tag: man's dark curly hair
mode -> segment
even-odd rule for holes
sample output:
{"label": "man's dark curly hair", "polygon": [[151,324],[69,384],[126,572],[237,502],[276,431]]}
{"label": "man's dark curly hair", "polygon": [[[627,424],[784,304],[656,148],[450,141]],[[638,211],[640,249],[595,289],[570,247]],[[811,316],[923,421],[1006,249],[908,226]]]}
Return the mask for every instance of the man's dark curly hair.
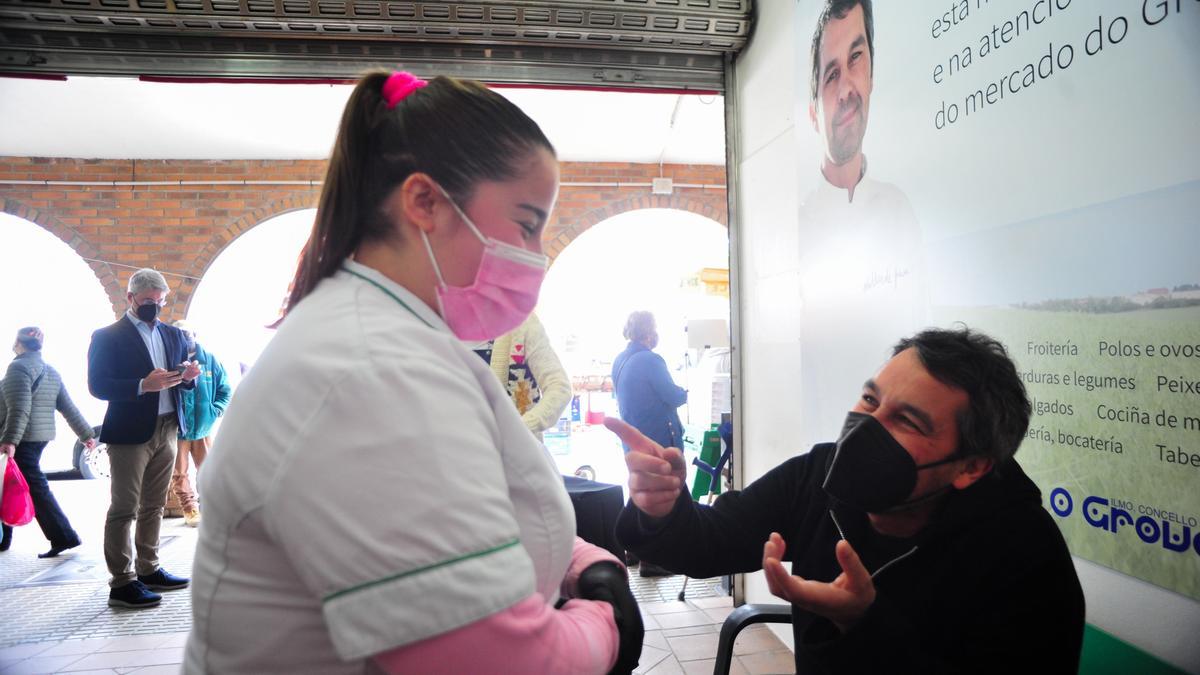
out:
{"label": "man's dark curly hair", "polygon": [[989,457],[998,466],[1015,454],[1027,430],[1031,414],[1031,405],[1024,386],[1006,349],[1001,342],[964,326],[960,329],[927,329],[898,342],[893,349],[893,356],[912,347],[928,372],[938,381],[964,391],[968,397],[968,407],[958,415],[959,450],[963,455]]}

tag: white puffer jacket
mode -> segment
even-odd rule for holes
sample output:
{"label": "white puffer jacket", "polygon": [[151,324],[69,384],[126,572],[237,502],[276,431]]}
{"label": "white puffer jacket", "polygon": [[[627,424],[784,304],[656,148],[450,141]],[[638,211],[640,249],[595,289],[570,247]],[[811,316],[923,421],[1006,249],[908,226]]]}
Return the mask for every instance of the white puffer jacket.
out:
{"label": "white puffer jacket", "polygon": [[527,320],[512,332],[495,340],[492,347],[491,369],[512,399],[528,428],[540,439],[542,432],[555,425],[572,398],[569,377],[551,346],[543,326],[535,315],[531,315]]}

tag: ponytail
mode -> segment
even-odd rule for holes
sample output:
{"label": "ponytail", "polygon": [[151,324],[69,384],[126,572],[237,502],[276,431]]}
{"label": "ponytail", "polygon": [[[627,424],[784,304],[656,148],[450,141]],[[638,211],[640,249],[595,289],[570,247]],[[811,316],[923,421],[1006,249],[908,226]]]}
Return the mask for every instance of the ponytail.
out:
{"label": "ponytail", "polygon": [[283,312],[284,316],[328,277],[363,243],[396,237],[395,225],[381,207],[392,191],[415,171],[429,173],[460,204],[468,202],[475,184],[482,180],[503,181],[517,176],[522,160],[535,148],[555,151],[536,123],[511,102],[477,82],[439,76],[386,102],[382,91],[392,73],[378,71],[367,74],[359,81],[348,100],[330,158],[312,232],[303,249]]}
{"label": "ponytail", "polygon": [[378,117],[382,101],[380,90],[387,73],[374,72],[363,77],[353,91],[344,111],[327,169],[312,231],[302,251],[284,310],[284,315],[315,288],[320,281],[334,274],[345,258],[355,251],[364,238],[365,233],[360,225],[360,195],[355,193],[361,186],[363,159],[362,154],[369,151],[364,141],[369,137],[374,117]]}

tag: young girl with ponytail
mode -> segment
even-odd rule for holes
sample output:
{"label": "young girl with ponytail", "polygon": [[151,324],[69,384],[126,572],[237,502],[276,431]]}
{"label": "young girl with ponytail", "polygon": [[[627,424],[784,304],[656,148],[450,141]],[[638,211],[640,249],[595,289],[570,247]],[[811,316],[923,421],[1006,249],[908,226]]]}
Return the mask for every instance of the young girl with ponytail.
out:
{"label": "young girl with ponytail", "polygon": [[632,671],[640,653],[643,627],[622,566],[607,553],[576,538],[573,510],[553,461],[529,432],[491,371],[461,341],[493,339],[517,327],[533,310],[546,267],[540,237],[557,195],[558,167],[553,148],[536,124],[512,103],[478,83],[439,76],[427,82],[407,73],[371,73],[360,80],[347,103],[309,239],[277,334],[235,394],[199,484],[207,502],[193,576],[193,629],[187,645],[185,673],[224,673],[595,673]]}

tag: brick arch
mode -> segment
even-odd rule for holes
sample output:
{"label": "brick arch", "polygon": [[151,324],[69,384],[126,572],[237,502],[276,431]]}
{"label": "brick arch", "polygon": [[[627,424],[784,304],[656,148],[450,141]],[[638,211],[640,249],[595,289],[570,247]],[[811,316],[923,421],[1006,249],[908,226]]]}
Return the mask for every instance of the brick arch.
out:
{"label": "brick arch", "polygon": [[552,262],[573,241],[596,224],[625,212],[656,208],[682,210],[700,215],[716,222],[728,229],[727,211],[725,207],[725,194],[721,192],[697,197],[679,194],[665,195],[644,194],[608,203],[604,206],[586,212],[574,218],[569,222],[559,223],[545,245],[545,249]]}
{"label": "brick arch", "polygon": [[39,226],[51,233],[70,247],[86,263],[102,286],[110,301],[114,316],[118,316],[125,311],[125,292],[117,274],[108,263],[95,261],[99,250],[74,228],[60,222],[56,217],[25,205],[14,199],[0,197],[0,211],[23,219]]}
{"label": "brick arch", "polygon": [[272,202],[245,214],[210,238],[209,242],[202,248],[185,271],[186,277],[180,285],[177,296],[184,301],[182,317],[188,310],[196,288],[209,268],[219,255],[240,236],[258,225],[289,212],[317,207],[319,195],[314,193],[294,195],[282,200]]}

